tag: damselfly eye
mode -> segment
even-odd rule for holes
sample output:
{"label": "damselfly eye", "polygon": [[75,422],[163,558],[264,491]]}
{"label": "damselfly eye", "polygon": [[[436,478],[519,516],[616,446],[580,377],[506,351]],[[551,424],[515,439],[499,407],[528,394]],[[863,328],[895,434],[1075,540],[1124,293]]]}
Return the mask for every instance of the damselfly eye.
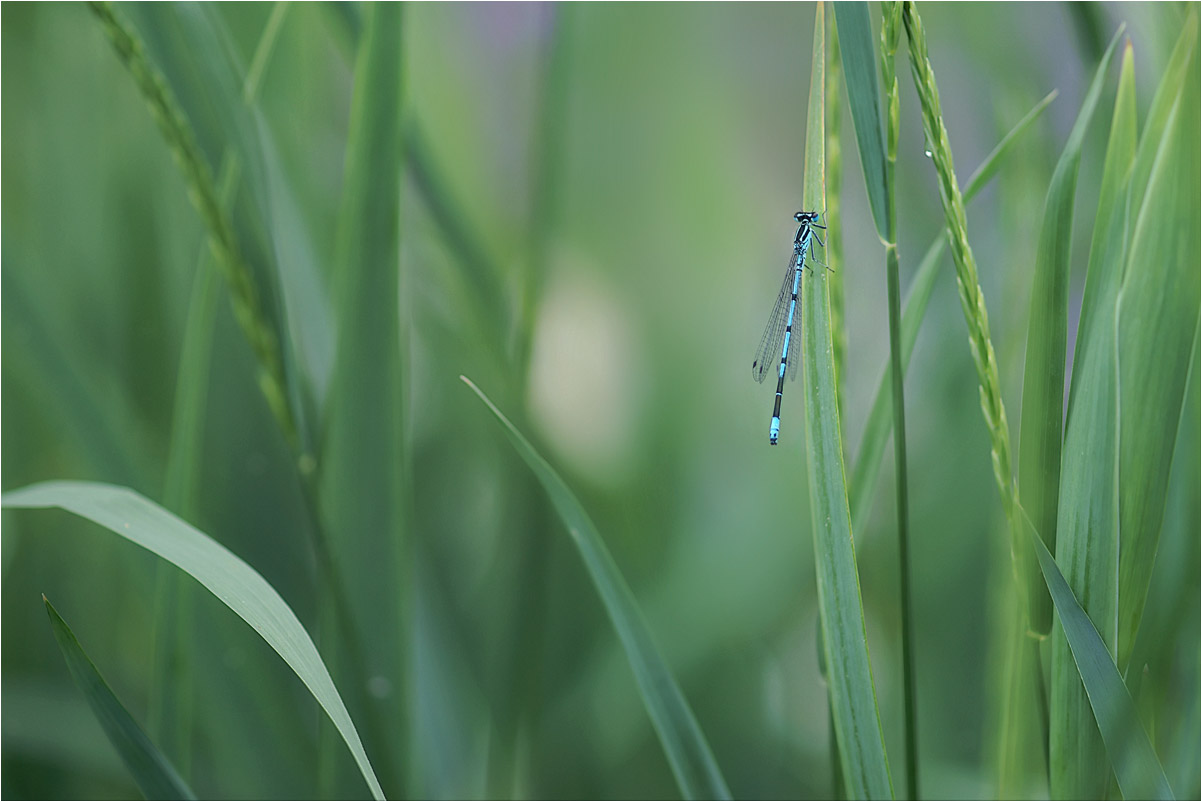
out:
{"label": "damselfly eye", "polygon": [[795,221],[800,222],[806,217],[806,213],[798,211],[800,212],[795,213],[794,217]]}

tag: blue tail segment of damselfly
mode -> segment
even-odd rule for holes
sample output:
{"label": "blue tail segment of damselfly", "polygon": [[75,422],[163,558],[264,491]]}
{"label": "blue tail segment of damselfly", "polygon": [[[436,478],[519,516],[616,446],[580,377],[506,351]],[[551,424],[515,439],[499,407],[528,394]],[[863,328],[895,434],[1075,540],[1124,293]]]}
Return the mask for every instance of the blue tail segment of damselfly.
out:
{"label": "blue tail segment of damselfly", "polygon": [[782,396],[786,372],[791,380],[796,377],[800,337],[793,336],[793,326],[798,304],[798,294],[803,271],[807,269],[806,260],[812,254],[813,242],[823,243],[814,230],[827,228],[819,223],[818,212],[797,212],[793,218],[799,223],[783,283],[765,329],[753,363],[752,376],[758,382],[763,382],[776,366],[777,384],[769,435],[770,444],[778,444]]}

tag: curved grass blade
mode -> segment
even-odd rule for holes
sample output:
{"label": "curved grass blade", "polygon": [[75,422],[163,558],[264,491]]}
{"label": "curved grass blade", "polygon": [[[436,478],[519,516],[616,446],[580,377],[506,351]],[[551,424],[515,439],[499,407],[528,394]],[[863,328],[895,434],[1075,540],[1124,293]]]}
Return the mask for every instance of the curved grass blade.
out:
{"label": "curved grass blade", "polygon": [[242,618],[285,660],[329,715],[351,751],[374,798],[383,799],[383,794],[353,723],[314,644],[289,606],[258,572],[213,539],[132,490],[102,483],[69,481],[43,482],[0,495],[0,505],[11,508],[35,508],[58,507],[93,521],[170,562],[187,572]]}
{"label": "curved grass blade", "polygon": [[[812,528],[814,540],[818,598],[826,654],[827,678],[839,747],[842,752],[845,787],[853,798],[883,799],[893,796],[871,671],[844,477],[829,306],[829,289],[824,269],[804,278],[801,298],[806,442]],[[817,4],[806,132],[803,209],[821,209],[824,204],[824,4]]]}
{"label": "curved grass blade", "polygon": [[82,648],[74,634],[49,601],[42,595],[54,634],[76,685],[84,695],[105,732],[145,797],[149,799],[196,799],[195,795],[166,758],[150,740],[112,691]]}
{"label": "curved grass blade", "polygon": [[695,717],[658,649],[633,595],[605,546],[599,533],[576,497],[551,466],[480,389],[465,376],[460,379],[473,390],[495,416],[515,449],[542,484],[580,554],[624,649],[648,712],[682,793],[687,799],[730,799],[729,790]]}
{"label": "curved grass blade", "polygon": [[[891,382],[890,364],[886,359],[865,427],[848,486],[853,531],[862,531],[865,527],[881,465],[881,461],[892,427],[890,386]],[[931,244],[919,265],[903,305],[901,336],[903,370],[907,369],[927,306],[934,288],[941,257],[947,241],[946,232],[942,231]],[[997,172],[1020,136],[1027,130],[1056,96],[1055,90],[1046,96],[1013,127],[971,176],[964,190],[965,203],[971,202]]]}
{"label": "curved grass blade", "polygon": [[[1060,479],[1065,368],[1068,321],[1068,293],[1075,192],[1083,144],[1102,93],[1103,83],[1124,26],[1120,26],[1102,57],[1054,172],[1047,192],[1032,281],[1021,406],[1018,463],[1019,497],[1050,550],[1055,550]],[[1045,636],[1051,629],[1051,603],[1042,581],[1034,570],[1034,555],[1023,545],[1020,554],[1027,566],[1020,574],[1025,578],[1029,621],[1032,632]]]}
{"label": "curved grass blade", "polygon": [[1172,791],[1146,732],[1141,725],[1138,712],[1110,654],[1089,617],[1082,608],[1030,520],[1019,508],[1023,525],[1032,544],[1040,567],[1104,741],[1108,757],[1124,797],[1128,799],[1173,799]]}

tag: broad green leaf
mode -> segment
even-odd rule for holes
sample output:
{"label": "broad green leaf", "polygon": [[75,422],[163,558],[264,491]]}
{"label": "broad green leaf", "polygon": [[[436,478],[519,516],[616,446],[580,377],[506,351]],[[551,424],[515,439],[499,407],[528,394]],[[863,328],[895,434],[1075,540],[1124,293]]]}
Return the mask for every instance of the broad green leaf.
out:
{"label": "broad green leaf", "polygon": [[[881,460],[892,429],[890,364],[886,359],[869,414],[848,485],[853,531],[861,531],[865,527],[881,465]],[[927,306],[934,288],[941,256],[946,245],[946,233],[941,231],[929,248],[920,263],[903,304],[901,335],[903,371],[908,366]],[[996,173],[1014,144],[1057,95],[1054,91],[1046,96],[1011,129],[969,179],[964,192],[965,203],[970,202]]]}
{"label": "broad green leaf", "polygon": [[[1199,251],[1197,156],[1187,143],[1198,127],[1198,18],[1192,10],[1148,118],[1135,159],[1132,191],[1138,193],[1144,162],[1152,164],[1124,279],[1119,322],[1120,404],[1120,516],[1118,664],[1125,672],[1148,590],[1163,517],[1172,444],[1183,397],[1187,362],[1198,317]],[[1176,86],[1178,126],[1186,126],[1185,133],[1173,133],[1175,144],[1166,151],[1167,143],[1157,145],[1167,127],[1158,125],[1160,99]],[[1178,69],[1178,53],[1183,50],[1187,54],[1180,59],[1185,68]],[[1133,194],[1133,204],[1138,204],[1141,196]]]}
{"label": "broad green leaf", "polygon": [[[1075,191],[1083,144],[1094,115],[1112,57],[1122,30],[1120,26],[1099,64],[1053,174],[1048,190],[1037,248],[1030,301],[1023,382],[1018,466],[1019,497],[1051,551],[1056,549],[1057,516],[1061,458],[1064,384],[1068,319],[1068,295]],[[1027,584],[1028,614],[1032,631],[1045,636],[1051,628],[1051,604],[1041,581],[1034,571],[1034,555],[1020,542],[1020,558],[1028,565],[1020,572]]]}
{"label": "broad green leaf", "polygon": [[[884,799],[893,796],[870,664],[844,477],[826,271],[821,268],[803,277],[801,302],[802,366],[807,462],[819,608],[826,653],[827,679],[836,732],[842,756],[845,787],[853,798]],[[824,154],[824,5],[817,5],[806,130],[803,209],[822,209],[825,195]]]}
{"label": "broad green leaf", "polygon": [[87,700],[110,741],[147,799],[196,799],[195,795],[167,759],[152,742],[115,695],[82,648],[72,630],[43,594],[44,601],[54,634],[74,681]]}
{"label": "broad green leaf", "polygon": [[[1104,741],[1107,755],[1125,799],[1172,799],[1173,795],[1150,741],[1140,722],[1137,709],[1102,638],[1074,595],[1065,578],[1028,517],[1020,513],[1056,610],[1059,622],[1063,631]],[[1102,774],[1099,766],[1092,766],[1095,774]]]}
{"label": "broad green leaf", "polygon": [[[1064,439],[1063,470],[1056,466],[1059,477],[1057,528],[1061,532],[1057,552],[1070,586],[1076,587],[1108,648],[1114,650],[1116,597],[1114,583],[1118,557],[1118,415],[1115,310],[1128,243],[1129,207],[1127,179],[1134,152],[1134,77],[1132,52],[1129,43],[1124,56],[1095,228],[1104,232],[1091,249],[1088,300],[1092,314],[1082,314],[1073,369],[1071,400]],[[1052,632],[1050,736],[1050,781],[1053,797],[1078,797],[1104,794],[1108,775],[1100,770],[1104,748],[1061,630]]]}
{"label": "broad green leaf", "polygon": [[284,659],[331,718],[354,757],[375,799],[384,799],[383,794],[354,725],[313,642],[289,606],[260,574],[216,541],[130,489],[101,483],[66,481],[55,481],[36,484],[0,495],[0,505],[11,508],[37,508],[58,507],[88,519],[167,560],[191,575],[252,627]]}
{"label": "broad green leaf", "polygon": [[403,425],[404,417],[402,328],[399,308],[402,68],[402,7],[381,3],[367,9],[356,68],[337,247],[335,296],[338,322],[337,351],[324,424],[325,432],[319,463],[318,490],[325,534],[339,582],[348,596],[350,622],[333,622],[352,657],[335,668],[339,677],[362,688],[381,679],[395,689],[386,699],[373,703],[351,694],[351,709],[383,724],[385,742],[374,745],[393,754],[400,749],[405,727],[404,602],[411,584],[405,564],[405,517],[408,499],[404,477]]}
{"label": "broad green leaf", "polygon": [[466,377],[461,377],[496,417],[510,441],[542,485],[580,554],[625,652],[649,715],[682,793],[687,799],[730,799],[729,790],[695,717],[657,646],[634,597],[591,520],[573,493],[551,466],[482,391]]}
{"label": "broad green leaf", "polygon": [[880,95],[878,88],[876,55],[877,45],[872,33],[868,2],[839,2],[833,4],[838,25],[844,72],[846,77],[848,99],[873,218],[880,238],[887,241],[887,197],[885,153]]}

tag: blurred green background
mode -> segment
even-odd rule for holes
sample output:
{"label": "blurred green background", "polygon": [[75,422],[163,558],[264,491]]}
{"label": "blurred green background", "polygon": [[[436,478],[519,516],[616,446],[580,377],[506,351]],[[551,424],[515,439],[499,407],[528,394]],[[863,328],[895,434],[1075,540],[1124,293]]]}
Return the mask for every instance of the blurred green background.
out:
{"label": "blurred green background", "polygon": [[[766,444],[772,390],[748,380],[748,367],[787,260],[798,198],[814,7],[810,4],[408,4],[403,37],[408,119],[418,120],[459,207],[456,216],[498,266],[503,297],[481,298],[412,179],[403,184],[401,262],[415,623],[407,650],[414,692],[408,725],[417,758],[369,753],[405,772],[411,796],[674,797],[679,794],[616,638],[576,552],[491,417],[457,378],[466,373],[510,413],[580,496],[634,592],[737,798],[824,797],[831,793],[825,689],[817,669],[814,572],[803,476],[800,382],[786,386],[781,449]],[[2,483],[5,490],[48,478],[83,478],[122,484],[161,500],[185,310],[206,236],[152,116],[85,5],[6,3],[2,9]],[[993,794],[1002,596],[1011,564],[950,260],[929,309],[906,382],[915,603],[919,746],[925,796],[982,798]],[[1145,110],[1185,14],[1179,4],[933,4],[922,8],[961,181],[1021,116],[1052,88],[1061,94],[967,214],[1016,437],[1030,274],[1046,186],[1102,47],[1123,20],[1134,45],[1139,104]],[[7,797],[125,797],[137,792],[69,677],[38,595],[49,596],[124,703],[144,721],[154,687],[155,558],[65,513],[3,513],[2,794]],[[196,524],[259,570],[315,633],[322,599],[291,452],[255,383],[255,360],[232,316],[223,288],[215,333]],[[319,792],[319,709],[294,675],[249,628],[205,592],[195,592],[189,693],[196,705],[191,783],[201,797],[306,798]],[[320,267],[330,279],[354,70],[354,14],[320,5],[289,7],[258,101]],[[1139,700],[1173,788],[1185,798],[1199,793],[1198,388],[1174,465],[1162,555],[1148,611],[1168,627]],[[848,114],[844,106],[842,204],[848,347],[843,428],[853,455],[888,351],[882,250],[871,224]],[[892,766],[902,765],[897,556],[892,519],[892,459],[887,455],[870,524],[855,535],[874,676]],[[902,288],[943,221],[934,172],[925,156],[916,95],[903,71],[898,172]],[[539,294],[528,375],[514,375],[475,310],[513,307],[530,253],[538,175],[551,182],[545,225],[546,281]],[[217,8],[244,63],[249,62],[271,6],[227,3]],[[1091,230],[1106,126],[1094,125],[1086,145],[1077,197],[1077,230]],[[1084,278],[1087,238],[1075,241],[1070,338]],[[549,84],[563,92],[559,115],[540,133],[540,98]],[[1109,121],[1113,74],[1096,118]],[[358,783],[332,793],[362,795]]]}

